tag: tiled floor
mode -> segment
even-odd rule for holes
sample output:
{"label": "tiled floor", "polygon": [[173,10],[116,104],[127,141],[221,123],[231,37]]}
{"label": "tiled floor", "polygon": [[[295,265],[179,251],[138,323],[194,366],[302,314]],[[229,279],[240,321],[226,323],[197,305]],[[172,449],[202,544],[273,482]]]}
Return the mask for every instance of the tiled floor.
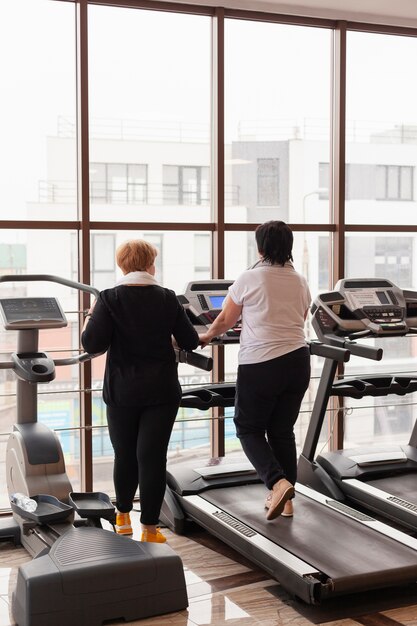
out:
{"label": "tiled floor", "polygon": [[[130,622],[131,625],[151,626],[308,626],[312,624],[325,624],[329,626],[410,626],[417,626],[417,585],[397,593],[380,592],[361,599],[355,598],[343,599],[318,607],[307,606],[288,596],[278,583],[224,544],[203,531],[196,528],[188,537],[178,536],[166,530],[169,545],[179,554],[183,562],[189,600],[189,608],[176,613]],[[10,626],[15,624],[10,613],[10,598],[15,584],[18,566],[30,559],[23,548],[16,548],[9,543],[0,543],[0,626]],[[135,540],[139,538],[139,525],[138,514],[133,514],[133,519]],[[113,626],[126,623],[112,621]]]}

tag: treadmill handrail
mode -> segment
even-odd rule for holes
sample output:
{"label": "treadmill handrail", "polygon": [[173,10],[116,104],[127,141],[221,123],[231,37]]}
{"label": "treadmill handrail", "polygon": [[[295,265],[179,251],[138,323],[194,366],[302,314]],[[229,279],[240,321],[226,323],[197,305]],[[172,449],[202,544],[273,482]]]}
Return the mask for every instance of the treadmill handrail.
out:
{"label": "treadmill handrail", "polygon": [[[51,359],[55,365],[59,366],[72,365],[85,362],[97,357],[105,353],[106,352],[94,353],[92,354],[83,352],[69,357],[63,358]],[[15,362],[12,360],[8,361],[0,361],[0,369],[15,369]]]}
{"label": "treadmill handrail", "polygon": [[308,342],[310,353],[314,355],[321,356],[325,358],[329,358],[335,361],[342,362],[348,362],[350,358],[350,350],[343,346],[337,347],[320,342],[314,341]]}
{"label": "treadmill handrail", "polygon": [[370,359],[372,360],[379,361],[382,359],[383,353],[383,349],[358,343],[354,341],[351,341],[343,337],[339,337],[335,335],[325,335],[326,339],[329,341],[329,345],[335,346],[349,350],[352,355]]}
{"label": "treadmill handrail", "polygon": [[202,354],[192,351],[185,350],[178,348],[174,348],[177,363],[185,363],[205,371],[211,371],[213,367],[213,359]]}
{"label": "treadmill handrail", "polygon": [[20,275],[6,275],[0,276],[0,282],[39,282],[43,281],[48,282],[52,282],[73,288],[93,294],[97,298],[100,292],[100,291],[92,286],[49,274],[28,274],[26,275],[22,274]]}

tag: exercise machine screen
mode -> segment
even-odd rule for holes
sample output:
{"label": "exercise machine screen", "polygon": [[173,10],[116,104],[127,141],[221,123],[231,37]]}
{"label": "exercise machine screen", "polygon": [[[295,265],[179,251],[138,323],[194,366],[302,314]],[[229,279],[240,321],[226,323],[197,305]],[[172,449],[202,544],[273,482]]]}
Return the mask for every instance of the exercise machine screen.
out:
{"label": "exercise machine screen", "polygon": [[320,294],[316,299],[312,307],[313,318],[312,323],[319,337],[330,334],[347,337],[374,336],[404,335],[410,332],[417,326],[417,291],[403,290],[387,279],[342,279],[336,285],[334,291]]}
{"label": "exercise machine screen", "polygon": [[6,330],[17,330],[39,328],[59,328],[67,325],[67,320],[56,298],[52,297],[22,297],[18,298],[8,298],[0,299],[0,313]]}
{"label": "exercise machine screen", "polygon": [[[185,289],[184,295],[179,297],[180,301],[193,324],[196,328],[197,332],[204,333],[217,317],[221,311],[226,297],[228,293],[228,289],[233,283],[233,281],[222,279],[217,280],[203,281],[195,281],[188,283]],[[231,343],[238,342],[240,334],[240,324],[237,324],[236,328],[228,330],[222,337],[221,343]]]}

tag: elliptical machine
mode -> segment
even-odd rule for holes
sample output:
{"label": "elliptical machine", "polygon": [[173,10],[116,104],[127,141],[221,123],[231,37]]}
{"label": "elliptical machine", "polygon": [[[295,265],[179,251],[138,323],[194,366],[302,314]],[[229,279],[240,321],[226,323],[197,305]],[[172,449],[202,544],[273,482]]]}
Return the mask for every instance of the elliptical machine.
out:
{"label": "elliptical machine", "polygon": [[[6,461],[7,487],[9,495],[20,492],[37,501],[35,512],[26,511],[17,504],[12,502],[13,520],[6,520],[0,528],[0,538],[21,543],[34,559],[19,567],[16,591],[12,594],[12,612],[18,626],[72,626],[75,622],[81,626],[100,626],[106,620],[124,619],[128,621],[180,610],[188,606],[182,561],[167,544],[141,543],[101,528],[101,518],[114,524],[115,510],[108,496],[102,493],[74,493],[66,472],[62,448],[57,435],[37,420],[37,385],[55,379],[55,366],[77,364],[97,356],[84,353],[61,359],[53,359],[39,350],[39,330],[66,327],[67,320],[57,298],[47,297],[0,298],[0,313],[6,330],[16,330],[18,335],[17,352],[11,354],[11,361],[0,362],[0,369],[11,369],[17,377],[17,421],[7,444]],[[53,282],[97,296],[99,292],[90,286],[50,275],[0,276],[0,282],[35,281]]]}

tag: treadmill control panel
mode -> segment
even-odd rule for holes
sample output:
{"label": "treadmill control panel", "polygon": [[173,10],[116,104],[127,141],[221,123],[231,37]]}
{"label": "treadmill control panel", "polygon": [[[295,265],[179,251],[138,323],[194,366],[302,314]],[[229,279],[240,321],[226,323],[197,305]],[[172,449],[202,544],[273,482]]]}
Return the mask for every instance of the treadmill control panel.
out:
{"label": "treadmill control panel", "polygon": [[[234,282],[223,278],[203,281],[195,281],[188,283],[183,294],[179,299],[191,321],[196,328],[197,332],[204,333],[217,317],[221,311],[225,299],[228,293],[228,289]],[[240,324],[238,323],[236,327],[226,332],[221,339],[221,343],[238,343],[240,335]]]}
{"label": "treadmill control panel", "polygon": [[342,279],[336,284],[335,291],[321,294],[315,300],[312,307],[312,324],[319,338],[323,340],[326,335],[333,334],[339,336],[349,337],[372,336],[376,337],[392,335],[405,335],[417,327],[417,292],[401,289],[386,279]]}
{"label": "treadmill control panel", "polygon": [[20,297],[18,298],[0,298],[0,314],[5,330],[17,330],[66,327],[67,320],[56,297]]}

